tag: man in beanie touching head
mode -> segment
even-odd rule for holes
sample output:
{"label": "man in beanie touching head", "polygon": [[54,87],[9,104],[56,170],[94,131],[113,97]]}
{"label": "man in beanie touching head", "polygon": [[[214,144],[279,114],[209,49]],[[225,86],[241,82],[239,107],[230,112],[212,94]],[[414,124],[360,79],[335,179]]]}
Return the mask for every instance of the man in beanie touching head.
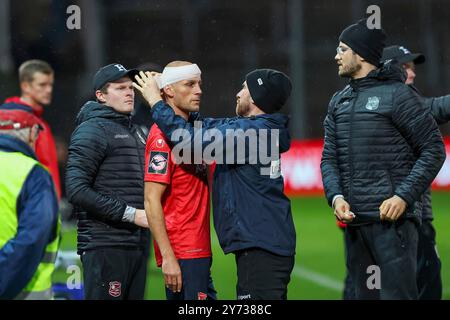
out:
{"label": "man in beanie touching head", "polygon": [[[445,158],[444,144],[436,123],[418,95],[404,83],[404,72],[398,67],[391,64],[380,66],[379,60],[384,46],[385,35],[382,29],[368,29],[364,19],[345,29],[341,35],[335,59],[339,67],[339,76],[351,78],[349,84],[331,98],[324,123],[325,141],[321,166],[323,183],[327,199],[338,220],[347,223],[345,234],[347,271],[351,276],[355,299],[417,299],[416,266],[418,233],[417,229],[421,222],[421,196],[438,173]],[[373,282],[368,279],[375,269],[376,274]]]}
{"label": "man in beanie touching head", "polygon": [[[236,96],[237,100],[236,112],[239,117],[220,119],[202,118],[197,114],[191,114],[190,120],[202,120],[202,130],[194,130],[192,123],[177,115],[161,98],[159,90],[152,76],[143,74],[136,79],[139,85],[135,85],[152,107],[152,116],[154,121],[169,140],[178,147],[182,144],[193,144],[197,141],[201,141],[202,161],[217,160],[212,187],[213,200],[214,223],[220,244],[225,253],[235,253],[237,268],[237,299],[287,299],[287,287],[294,264],[296,237],[289,200],[284,194],[279,153],[286,152],[290,146],[290,136],[288,130],[288,117],[278,112],[285,103],[291,93],[291,83],[289,78],[279,71],[268,69],[257,69],[247,75],[242,88]],[[259,154],[260,148],[267,147],[259,136],[267,132],[270,140],[274,140],[276,147],[269,143],[271,156],[266,163],[259,158],[251,160],[252,155]],[[205,151],[211,144],[211,133],[214,132],[214,142],[223,147],[216,151],[234,155],[223,162],[217,157],[208,158]],[[172,134],[179,128],[185,129],[190,139],[180,141]],[[244,141],[245,157],[235,162],[239,141]],[[252,132],[258,143],[248,143]],[[189,149],[195,151],[198,145]]]}
{"label": "man in beanie touching head", "polygon": [[[279,111],[285,103],[291,92],[291,83],[288,77],[282,73],[269,69],[258,69],[247,74],[246,79],[243,85],[243,89],[237,95],[238,100],[236,113],[240,116],[249,116],[251,113],[260,114],[264,113],[271,114]],[[241,98],[244,94],[248,94],[251,99],[243,99],[242,103],[239,103]]]}

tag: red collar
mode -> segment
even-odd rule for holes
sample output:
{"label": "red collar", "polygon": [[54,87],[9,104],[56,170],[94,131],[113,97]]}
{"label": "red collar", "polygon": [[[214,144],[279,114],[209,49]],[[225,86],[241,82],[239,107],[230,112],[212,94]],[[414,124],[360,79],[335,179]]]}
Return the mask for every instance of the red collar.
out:
{"label": "red collar", "polygon": [[32,108],[33,112],[33,114],[37,116],[38,117],[42,117],[42,115],[44,111],[43,107],[38,105],[36,106],[31,105],[24,101],[18,96],[13,96],[15,97],[10,97],[5,100],[5,103],[14,103],[24,105],[29,107]]}

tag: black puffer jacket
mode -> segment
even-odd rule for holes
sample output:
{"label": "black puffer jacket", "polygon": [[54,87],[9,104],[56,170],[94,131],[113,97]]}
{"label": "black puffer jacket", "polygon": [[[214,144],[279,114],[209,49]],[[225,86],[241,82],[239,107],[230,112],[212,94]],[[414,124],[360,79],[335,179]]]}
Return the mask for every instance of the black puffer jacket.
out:
{"label": "black puffer jacket", "polygon": [[450,95],[445,95],[447,96],[433,97],[424,97],[423,100],[425,105],[429,107],[431,111],[433,116],[438,124],[444,124],[449,122],[450,120]]}
{"label": "black puffer jacket", "polygon": [[149,231],[139,227],[134,224],[122,221],[123,216],[127,205],[140,209],[144,209],[144,169],[145,137],[136,126],[131,126],[129,116],[117,112],[110,107],[91,101],[84,105],[77,118],[77,126],[72,135],[69,150],[69,155],[66,173],[66,187],[69,200],[73,205],[78,219],[78,252],[94,248],[111,246],[142,247],[148,246],[149,236]]}
{"label": "black puffer jacket", "polygon": [[321,166],[323,183],[329,205],[336,194],[342,194],[349,203],[352,211],[357,215],[352,224],[369,223],[379,221],[379,207],[383,201],[397,194],[408,203],[407,211],[402,217],[416,218],[419,223],[421,215],[421,197],[440,169],[445,158],[444,144],[436,123],[416,93],[404,83],[404,75],[400,68],[390,65],[386,65],[380,69],[370,72],[367,77],[353,81],[341,91],[335,94],[329,104],[328,113],[324,122],[325,132],[325,141]]}
{"label": "black puffer jacket", "polygon": [[[450,94],[445,96],[435,97],[424,97],[423,100],[424,104],[430,109],[433,116],[437,123],[441,125],[450,122]],[[432,202],[431,191],[430,187],[423,196],[423,203],[422,220],[433,220]],[[413,89],[417,90],[414,86]]]}

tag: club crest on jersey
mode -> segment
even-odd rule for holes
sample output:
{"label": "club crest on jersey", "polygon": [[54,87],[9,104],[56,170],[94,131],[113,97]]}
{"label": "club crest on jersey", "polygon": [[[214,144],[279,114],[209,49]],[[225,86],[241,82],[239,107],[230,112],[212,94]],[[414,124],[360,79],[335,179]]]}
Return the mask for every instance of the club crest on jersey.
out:
{"label": "club crest on jersey", "polygon": [[164,146],[164,139],[160,138],[156,140],[156,147],[161,148]]}
{"label": "club crest on jersey", "polygon": [[369,110],[374,110],[378,109],[380,100],[379,99],[377,96],[373,96],[375,97],[370,97],[369,96],[368,101],[365,107],[365,108]]}
{"label": "club crest on jersey", "polygon": [[159,174],[165,174],[167,173],[168,161],[168,152],[163,152],[151,151],[149,161],[147,173]]}

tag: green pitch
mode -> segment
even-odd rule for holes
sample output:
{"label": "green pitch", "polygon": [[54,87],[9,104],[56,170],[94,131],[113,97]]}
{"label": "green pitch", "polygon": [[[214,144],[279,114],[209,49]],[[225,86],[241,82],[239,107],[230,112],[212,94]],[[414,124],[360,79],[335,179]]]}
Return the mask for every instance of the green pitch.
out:
{"label": "green pitch", "polygon": [[[292,209],[297,232],[297,247],[296,264],[291,277],[288,294],[288,299],[341,299],[342,285],[345,273],[342,232],[336,227],[333,214],[323,197],[301,197],[292,199]],[[437,230],[437,240],[439,253],[443,264],[442,273],[443,281],[444,299],[450,299],[450,238],[449,234],[450,226],[450,192],[433,192],[433,205],[435,216],[434,224]],[[219,245],[214,231],[212,231],[213,255],[212,275],[219,299],[235,299],[236,271],[234,259],[234,254],[224,255]],[[160,269],[156,267],[152,256],[149,266],[146,293],[146,299],[165,299],[163,279]],[[74,231],[68,231],[63,239],[62,247],[66,250],[75,249],[75,235]]]}

